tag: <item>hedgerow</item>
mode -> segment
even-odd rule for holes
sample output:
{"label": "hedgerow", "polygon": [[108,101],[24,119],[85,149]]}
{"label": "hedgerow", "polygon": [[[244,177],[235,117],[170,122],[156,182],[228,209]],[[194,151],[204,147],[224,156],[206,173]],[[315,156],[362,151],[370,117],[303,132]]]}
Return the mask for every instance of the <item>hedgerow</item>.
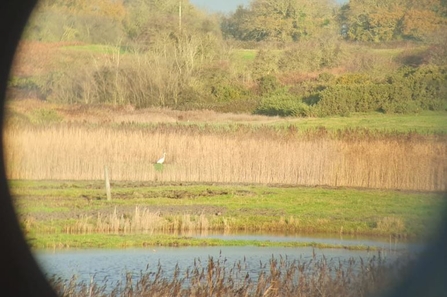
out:
{"label": "hedgerow", "polygon": [[336,115],[344,115],[354,112],[369,112],[376,111],[388,113],[414,113],[423,110],[441,110],[445,108],[447,99],[447,71],[446,67],[428,66],[415,69],[411,68],[406,68],[391,76],[384,82],[377,83],[366,80],[357,80],[353,82],[350,80],[339,79],[336,84],[326,86],[326,88],[317,94],[317,101],[314,107],[317,114],[321,116]]}

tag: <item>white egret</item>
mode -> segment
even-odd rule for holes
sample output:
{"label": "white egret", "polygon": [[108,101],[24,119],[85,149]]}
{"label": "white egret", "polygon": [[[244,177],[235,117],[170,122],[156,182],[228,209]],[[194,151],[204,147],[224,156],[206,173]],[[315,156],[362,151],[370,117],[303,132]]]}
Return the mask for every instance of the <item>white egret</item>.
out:
{"label": "white egret", "polygon": [[166,154],[164,151],[163,156],[164,157],[162,157],[155,163],[159,164],[163,164],[165,160]]}

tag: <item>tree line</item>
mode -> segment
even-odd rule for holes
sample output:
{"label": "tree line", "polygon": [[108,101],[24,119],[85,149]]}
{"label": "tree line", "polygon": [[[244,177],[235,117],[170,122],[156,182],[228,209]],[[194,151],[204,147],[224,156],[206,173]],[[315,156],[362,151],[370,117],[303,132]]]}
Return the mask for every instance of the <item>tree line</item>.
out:
{"label": "tree line", "polygon": [[435,34],[440,33],[447,21],[447,0],[352,0],[341,6],[330,0],[252,0],[248,6],[239,6],[234,12],[227,15],[211,14],[201,11],[186,0],[66,0],[41,0],[34,14],[40,18],[29,25],[28,37],[46,40],[81,40],[95,43],[102,42],[113,42],[120,38],[141,43],[150,43],[160,35],[177,32],[178,27],[179,5],[183,8],[183,28],[194,33],[209,33],[243,41],[272,41],[283,42],[298,41],[334,33],[340,34],[349,40],[377,42],[395,40],[424,40]]}
{"label": "tree line", "polygon": [[447,1],[441,0],[408,1],[404,0],[352,0],[341,6],[329,0],[253,0],[247,7],[241,6],[228,15],[206,13],[185,0],[41,0],[25,31],[23,39],[42,42],[78,42],[84,44],[103,44],[112,48],[112,54],[83,56],[80,61],[69,65],[59,64],[59,68],[30,76],[12,75],[10,87],[36,89],[42,99],[66,103],[98,103],[131,104],[137,107],[164,106],[180,109],[194,109],[203,108],[226,112],[245,112],[289,116],[321,116],[363,111],[400,112],[415,112],[426,109],[436,110],[445,109],[446,91],[442,85],[446,80],[446,50],[447,40],[441,32],[446,28],[447,12]]}

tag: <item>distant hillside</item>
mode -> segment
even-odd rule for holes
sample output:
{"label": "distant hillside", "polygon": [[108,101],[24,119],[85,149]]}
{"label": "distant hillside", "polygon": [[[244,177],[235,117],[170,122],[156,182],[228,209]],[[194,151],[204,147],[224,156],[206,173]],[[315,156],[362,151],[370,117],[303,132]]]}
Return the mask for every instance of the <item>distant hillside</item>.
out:
{"label": "distant hillside", "polygon": [[310,2],[284,0],[274,1],[255,0],[246,8],[239,8],[230,16],[221,16],[201,11],[185,0],[180,7],[178,1],[142,0],[113,1],[105,0],[45,0],[40,2],[27,28],[17,56],[10,82],[9,98],[37,98],[51,102],[69,104],[99,104],[130,105],[136,108],[153,107],[168,107],[180,110],[208,109],[220,112],[247,113],[287,116],[311,116],[348,115],[353,112],[417,113],[423,110],[446,110],[446,92],[447,38],[439,33],[446,25],[446,5],[438,0],[425,0],[417,2],[373,0],[369,2],[354,0],[340,7],[324,0]]}

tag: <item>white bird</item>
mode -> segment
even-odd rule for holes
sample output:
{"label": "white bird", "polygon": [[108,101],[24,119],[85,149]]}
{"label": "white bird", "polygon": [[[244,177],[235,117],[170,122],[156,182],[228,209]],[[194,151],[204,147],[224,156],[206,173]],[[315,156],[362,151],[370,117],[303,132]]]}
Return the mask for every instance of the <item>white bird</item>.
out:
{"label": "white bird", "polygon": [[159,164],[163,164],[165,160],[166,154],[164,151],[163,156],[164,157],[162,157],[155,163]]}

